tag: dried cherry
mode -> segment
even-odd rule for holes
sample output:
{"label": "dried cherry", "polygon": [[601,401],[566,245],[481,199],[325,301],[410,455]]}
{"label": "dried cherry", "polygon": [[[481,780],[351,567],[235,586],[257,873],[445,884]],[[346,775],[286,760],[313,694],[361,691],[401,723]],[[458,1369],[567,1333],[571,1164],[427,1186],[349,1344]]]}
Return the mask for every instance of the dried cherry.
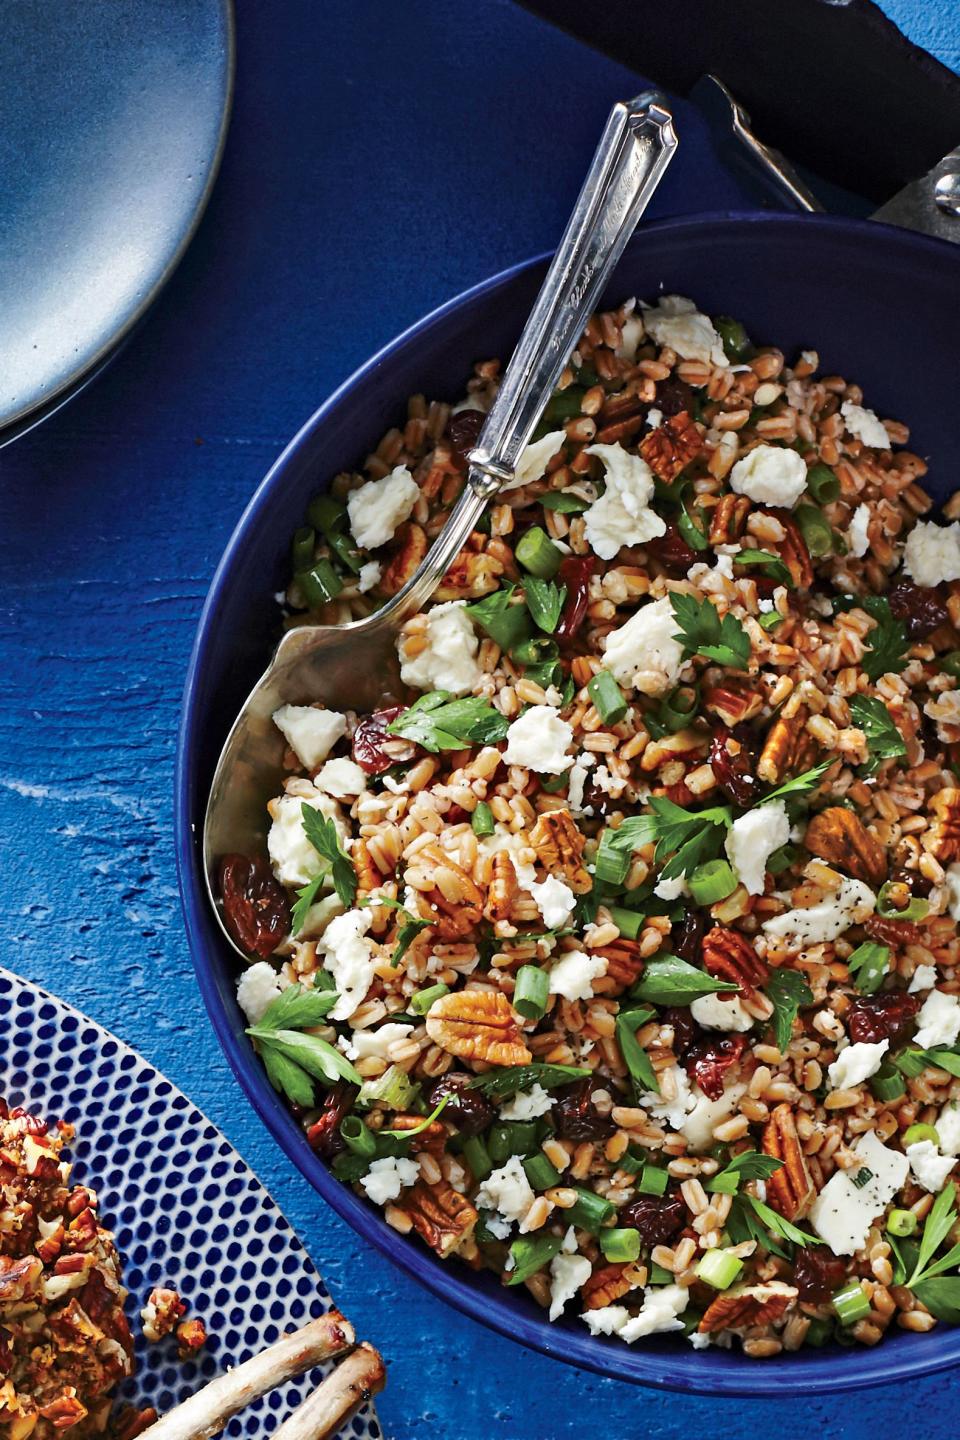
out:
{"label": "dried cherry", "polygon": [[894,990],[856,998],[846,1016],[847,1031],[852,1042],[877,1043],[885,1039],[889,1041],[893,1049],[907,1038],[912,1023],[920,1007],[920,995]]}
{"label": "dried cherry", "polygon": [[668,522],[665,534],[645,543],[648,555],[670,573],[685,576],[697,559],[697,553],[683,539],[675,522]]}
{"label": "dried cherry", "polygon": [[376,711],[360,720],[353,735],[352,752],[354,761],[368,774],[382,774],[395,763],[395,759],[383,748],[389,737],[388,726],[405,708],[401,704]]}
{"label": "dried cherry", "polygon": [[465,463],[470,451],[475,448],[486,416],[481,410],[465,409],[452,416],[448,423],[446,434],[452,450]]}
{"label": "dried cherry", "polygon": [[922,640],[941,626],[949,623],[949,614],[944,596],[940,587],[921,587],[908,580],[901,580],[892,586],[886,594],[892,615],[903,623],[910,640]]}
{"label": "dried cherry", "polygon": [[[707,929],[707,921],[702,912],[694,908],[689,908],[684,911],[683,918],[672,927],[669,945],[672,953],[692,964],[699,966],[702,961],[702,951],[703,939]],[[689,1011],[678,1012],[689,1015]]]}
{"label": "dried cherry", "polygon": [[724,1073],[740,1060],[747,1043],[744,1034],[735,1036],[711,1037],[693,1045],[687,1052],[683,1063],[687,1074],[711,1100],[718,1100],[724,1092]]}
{"label": "dried cherry", "polygon": [[671,375],[656,385],[656,406],[665,417],[671,417],[684,411],[691,415],[696,414],[697,404],[695,393],[690,385],[674,375]]}
{"label": "dried cherry", "polygon": [[[672,1026],[674,1031],[673,1053],[681,1061],[693,1046],[698,1036],[702,1033],[693,1018],[689,1008],[677,1006],[666,1009],[660,1017],[663,1024]],[[679,950],[674,947],[674,953],[680,954]],[[690,955],[682,958],[691,959]],[[693,915],[698,912],[688,912]]]}
{"label": "dried cherry", "polygon": [[480,1134],[496,1117],[496,1111],[479,1089],[467,1089],[470,1077],[465,1074],[454,1072],[445,1075],[436,1082],[429,1092],[428,1105],[431,1112],[447,1094],[452,1097],[443,1110],[442,1117],[455,1125],[461,1135],[466,1138]]}
{"label": "dried cherry", "polygon": [[555,634],[558,641],[570,640],[577,634],[586,616],[589,600],[589,586],[595,567],[595,560],[592,555],[582,556],[571,555],[564,558],[557,571],[556,584],[566,586],[567,596]]}
{"label": "dried cherry", "polygon": [[266,858],[229,854],[220,861],[219,882],[225,924],[231,936],[242,949],[263,959],[268,958],[290,930],[291,918],[286,893],[273,875]]}
{"label": "dried cherry", "polygon": [[647,1245],[668,1244],[683,1228],[686,1222],[686,1209],[681,1198],[675,1191],[661,1196],[642,1195],[618,1211],[617,1226],[636,1229]]}
{"label": "dried cherry", "polygon": [[[759,783],[755,770],[757,758],[752,738],[739,726],[733,732],[721,726],[714,733],[709,754],[709,762],[719,787],[728,798],[740,806],[750,805],[759,795]],[[735,755],[731,753],[727,743],[732,738],[740,748]]]}
{"label": "dried cherry", "polygon": [[917,870],[912,870],[904,866],[893,866],[890,871],[888,878],[890,882],[906,885],[913,896],[926,898],[930,894],[934,883]]}
{"label": "dried cherry", "polygon": [[615,1133],[616,1126],[610,1117],[601,1115],[591,1098],[596,1082],[593,1078],[588,1078],[557,1091],[557,1097],[551,1110],[557,1135],[561,1138],[575,1141],[607,1139]]}
{"label": "dried cherry", "polygon": [[819,1304],[827,1302],[844,1281],[846,1274],[846,1262],[844,1258],[834,1256],[823,1246],[810,1246],[797,1249],[794,1264],[795,1271],[794,1279],[801,1301]]}
{"label": "dried cherry", "polygon": [[329,1089],[325,1095],[319,1118],[306,1129],[308,1142],[315,1151],[330,1160],[345,1150],[346,1145],[340,1133],[341,1122],[351,1111],[355,1098],[359,1092],[357,1087],[341,1080]]}

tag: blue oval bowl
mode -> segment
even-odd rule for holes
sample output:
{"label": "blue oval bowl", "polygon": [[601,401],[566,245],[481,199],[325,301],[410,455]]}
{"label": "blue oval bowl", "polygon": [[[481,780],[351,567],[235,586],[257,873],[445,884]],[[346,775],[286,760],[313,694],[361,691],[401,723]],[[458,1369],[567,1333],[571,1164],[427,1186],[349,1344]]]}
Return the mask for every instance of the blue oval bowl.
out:
{"label": "blue oval bowl", "polygon": [[[544,273],[542,257],[505,271],[433,312],[372,358],[315,413],[279,458],[247,507],[219,565],[202,615],[186,683],[177,768],[176,839],[182,901],[200,987],[221,1044],[240,1083],[282,1149],[324,1197],[364,1238],[443,1299],[487,1326],[551,1356],[611,1377],[691,1393],[768,1396],[846,1389],[910,1378],[951,1365],[960,1357],[960,1329],[944,1327],[924,1336],[898,1332],[877,1348],[813,1349],[759,1363],[730,1350],[693,1351],[687,1342],[666,1337],[630,1348],[615,1340],[592,1337],[577,1318],[550,1325],[526,1293],[504,1289],[493,1277],[440,1261],[417,1240],[402,1237],[386,1225],[379,1211],[336,1180],[308,1146],[301,1129],[272,1089],[243,1032],[244,1021],[235,999],[234,958],[207,907],[199,845],[209,780],[229,725],[277,639],[277,614],[271,596],[284,585],[290,534],[300,524],[306,501],[330,476],[357,463],[384,430],[403,416],[408,394],[458,399],[475,358],[509,354]],[[872,408],[911,423],[913,448],[931,458],[930,484],[940,501],[956,484],[954,395],[960,254],[944,244],[868,222],[768,215],[714,215],[648,225],[629,247],[609,289],[611,301],[664,290],[694,296],[703,310],[736,315],[755,339],[785,348],[818,347],[823,368],[862,383]]]}

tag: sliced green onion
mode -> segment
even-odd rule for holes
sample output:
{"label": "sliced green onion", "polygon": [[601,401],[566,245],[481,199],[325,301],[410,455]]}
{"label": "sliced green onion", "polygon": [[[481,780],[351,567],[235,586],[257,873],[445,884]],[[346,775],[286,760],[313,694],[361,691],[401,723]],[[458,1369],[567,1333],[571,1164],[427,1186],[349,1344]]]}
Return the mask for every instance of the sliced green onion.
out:
{"label": "sliced green onion", "polygon": [[509,1252],[515,1262],[506,1283],[510,1286],[522,1283],[549,1263],[559,1251],[562,1243],[562,1237],[549,1234],[534,1236],[521,1236],[512,1243]]}
{"label": "sliced green onion", "polygon": [[589,508],[590,502],[578,495],[562,490],[548,492],[538,497],[539,502],[545,509],[560,513],[573,514],[582,512]]}
{"label": "sliced green onion", "polygon": [[794,512],[794,517],[799,527],[811,555],[817,558],[833,553],[833,530],[820,510],[811,505],[799,505]]}
{"label": "sliced green onion", "polygon": [[310,525],[323,532],[328,536],[345,528],[347,522],[348,514],[346,506],[328,494],[322,494],[314,497],[307,509],[307,519]]}
{"label": "sliced green onion", "polygon": [[525,639],[511,649],[511,656],[519,665],[540,665],[557,659],[559,652],[559,648],[556,642],[545,636],[538,636]]}
{"label": "sliced green onion", "polygon": [[366,553],[360,550],[350,535],[343,533],[332,533],[327,538],[331,549],[344,566],[355,574],[359,574],[366,560]]}
{"label": "sliced green onion", "polygon": [[365,1081],[357,1097],[357,1103],[366,1106],[380,1102],[385,1108],[400,1112],[408,1110],[419,1094],[419,1085],[411,1080],[408,1074],[398,1066],[392,1065],[382,1075]]}
{"label": "sliced green onion", "polygon": [[832,1298],[832,1304],[842,1325],[848,1327],[857,1323],[868,1315],[871,1308],[870,1302],[858,1282],[854,1281],[837,1291]]}
{"label": "sliced green onion", "polygon": [[517,563],[530,573],[545,579],[551,579],[556,573],[563,559],[563,554],[541,527],[534,526],[524,533],[516,545],[514,553]]}
{"label": "sliced green onion", "polygon": [[648,1163],[644,1165],[639,1179],[637,1183],[637,1188],[640,1193],[661,1197],[665,1194],[668,1187],[669,1177],[666,1169]]}
{"label": "sliced green onion", "polygon": [[780,613],[778,609],[774,608],[768,611],[760,613],[757,618],[760,625],[765,631],[771,631],[775,629],[777,625],[781,623],[785,617]]}
{"label": "sliced green onion", "polygon": [[888,881],[881,886],[877,896],[877,914],[884,919],[915,921],[924,919],[929,911],[929,901],[919,898],[912,898],[905,908],[898,908],[892,898],[895,891],[902,888],[900,882]]}
{"label": "sliced green onion", "polygon": [[633,1262],[639,1258],[641,1246],[640,1232],[632,1228],[614,1228],[601,1231],[600,1246],[605,1259],[610,1263]]}
{"label": "sliced green onion", "polygon": [[310,607],[318,607],[326,604],[337,596],[343,588],[343,583],[328,559],[322,557],[309,569],[296,574],[295,579]]}
{"label": "sliced green onion", "polygon": [[826,504],[834,501],[840,496],[840,483],[833,470],[823,463],[817,463],[808,469],[807,476],[807,489],[818,504]]}
{"label": "sliced green onion", "polygon": [[938,1147],[940,1143],[939,1133],[933,1125],[921,1123],[917,1123],[908,1127],[903,1136],[903,1143],[905,1147],[924,1141],[929,1141]]}
{"label": "sliced green onion", "polygon": [[895,1208],[889,1214],[886,1225],[887,1232],[897,1238],[907,1238],[916,1231],[918,1224],[917,1215],[911,1210]]}
{"label": "sliced green onion", "polygon": [[292,542],[292,568],[295,573],[309,569],[313,564],[316,540],[316,531],[311,527],[301,527],[295,531]]}
{"label": "sliced green onion", "polygon": [[612,921],[617,927],[623,937],[633,940],[637,939],[645,922],[645,917],[643,913],[616,906],[610,906],[609,909]]}
{"label": "sliced green onion", "polygon": [[539,423],[547,426],[547,431],[556,428],[557,423],[578,417],[582,410],[582,402],[586,392],[584,387],[570,384],[567,388],[553,392],[547,401]]}
{"label": "sliced green onion", "polygon": [[728,1251],[721,1249],[712,1249],[706,1251],[695,1267],[697,1277],[719,1291],[727,1290],[743,1268],[743,1261]]}
{"label": "sliced green onion", "polygon": [[800,850],[795,846],[787,842],[768,857],[766,868],[769,873],[776,876],[784,872],[800,860]]}
{"label": "sliced green onion", "polygon": [[666,1285],[675,1283],[676,1277],[672,1272],[661,1266],[653,1262],[649,1265],[648,1284],[653,1285]]}
{"label": "sliced green onion", "polygon": [[675,733],[686,728],[695,716],[699,707],[700,699],[699,687],[695,685],[685,685],[677,687],[660,702],[659,717],[668,730]]}
{"label": "sliced green onion", "polygon": [[482,1182],[491,1174],[494,1167],[486,1146],[482,1138],[478,1136],[471,1136],[463,1142],[462,1153],[474,1177],[478,1182]]}
{"label": "sliced green onion", "polygon": [[515,988],[512,1000],[513,1006],[525,1020],[540,1020],[546,1012],[549,991],[549,978],[547,972],[534,965],[524,965],[517,972]]}
{"label": "sliced green onion", "polygon": [[594,1234],[599,1232],[602,1227],[615,1213],[615,1208],[611,1202],[593,1192],[580,1187],[574,1187],[578,1198],[573,1206],[564,1211],[564,1219],[578,1228],[587,1230]]}
{"label": "sliced green onion", "polygon": [[711,905],[727,898],[736,889],[739,882],[731,866],[726,860],[714,859],[698,866],[689,876],[688,883],[691,896],[698,905],[704,906]]}
{"label": "sliced green onion", "polygon": [[803,1344],[818,1348],[829,1342],[832,1332],[832,1326],[829,1321],[817,1318],[813,1318],[810,1322],[804,1338]]}
{"label": "sliced green onion", "polygon": [[935,662],[939,667],[942,670],[956,678],[960,678],[960,650],[954,650],[942,656],[938,657]]}
{"label": "sliced green onion", "polygon": [[905,1094],[906,1088],[905,1080],[892,1062],[883,1062],[877,1072],[870,1078],[869,1083],[872,1092],[879,1100],[887,1102],[900,1098]]}
{"label": "sliced green onion", "polygon": [[550,1189],[560,1184],[562,1177],[547,1156],[541,1151],[523,1160],[522,1164],[528,1180],[532,1188],[537,1191],[542,1191]]}
{"label": "sliced green onion", "polygon": [[852,1184],[858,1189],[864,1188],[874,1177],[874,1172],[865,1166],[858,1169],[855,1174],[848,1173]]}
{"label": "sliced green onion", "polygon": [[502,1167],[512,1155],[526,1156],[538,1148],[536,1123],[531,1121],[507,1121],[492,1125],[488,1133],[487,1146],[489,1154],[495,1168]]}
{"label": "sliced green onion", "polygon": [[449,987],[442,982],[438,983],[415,993],[410,998],[409,1007],[413,1014],[420,1016],[426,1016],[436,1000],[449,993]]}
{"label": "sliced green onion", "polygon": [[595,877],[598,882],[615,886],[623,885],[630,868],[631,854],[621,848],[616,848],[614,840],[616,832],[608,829],[603,832],[595,859]]}
{"label": "sliced green onion", "polygon": [[727,358],[736,363],[749,358],[754,352],[754,348],[742,323],[730,316],[718,316],[713,318],[714,327],[719,335]]}
{"label": "sliced green onion", "polygon": [[615,725],[624,719],[627,713],[628,705],[617,682],[608,670],[602,669],[592,677],[587,686],[588,692],[604,724]]}
{"label": "sliced green onion", "polygon": [[374,1135],[360,1117],[355,1115],[347,1115],[340,1124],[340,1133],[347,1146],[354,1154],[371,1158],[376,1154],[376,1141]]}
{"label": "sliced green onion", "polygon": [[[682,539],[691,549],[701,552],[708,548],[708,537],[690,514],[685,505],[681,504],[677,518],[677,529]],[[703,517],[703,509],[698,506],[697,511],[701,518]]]}
{"label": "sliced green onion", "polygon": [[495,833],[495,823],[491,808],[485,801],[479,801],[471,818],[471,828],[476,836],[488,836]]}

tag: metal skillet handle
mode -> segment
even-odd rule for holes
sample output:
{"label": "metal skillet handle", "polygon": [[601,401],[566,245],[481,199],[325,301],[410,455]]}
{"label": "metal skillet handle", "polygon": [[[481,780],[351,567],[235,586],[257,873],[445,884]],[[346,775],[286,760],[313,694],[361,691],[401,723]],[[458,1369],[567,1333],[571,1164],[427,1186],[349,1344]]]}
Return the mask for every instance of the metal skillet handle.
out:
{"label": "metal skillet handle", "polygon": [[490,499],[514,478],[515,467],[616,263],[678,146],[672,115],[661,95],[649,91],[628,102],[615,104],[570,219],[470,460],[467,485],[418,573],[378,615],[395,619],[415,612],[427,600],[471,533]]}

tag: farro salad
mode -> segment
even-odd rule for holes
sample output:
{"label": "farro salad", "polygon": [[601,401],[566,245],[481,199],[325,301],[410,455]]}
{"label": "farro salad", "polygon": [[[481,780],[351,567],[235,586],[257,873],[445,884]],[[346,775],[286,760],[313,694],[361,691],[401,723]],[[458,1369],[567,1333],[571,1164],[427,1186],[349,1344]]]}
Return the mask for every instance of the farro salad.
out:
{"label": "farro salad", "polygon": [[[905,424],[876,416],[855,384],[820,370],[819,355],[752,343],[741,324],[667,295],[651,307],[629,303],[593,318],[515,475],[399,645],[405,693],[373,716],[288,705],[273,717],[286,740],[289,778],[271,805],[268,856],[225,856],[220,874],[226,921],[251,959],[237,994],[272,1084],[292,1102],[312,1146],[400,1232],[529,1292],[540,1305],[628,1343],[664,1331],[684,1332],[695,1347],[735,1342],[757,1359],[830,1340],[876,1344],[890,1327],[920,1332],[960,1318],[960,1248],[954,1172],[960,1150],[960,987],[955,976],[960,884],[960,502],[935,523]],[[286,623],[335,623],[370,612],[410,577],[454,502],[501,369],[486,361],[454,407],[418,396],[358,472],[337,475],[294,538]]]}

